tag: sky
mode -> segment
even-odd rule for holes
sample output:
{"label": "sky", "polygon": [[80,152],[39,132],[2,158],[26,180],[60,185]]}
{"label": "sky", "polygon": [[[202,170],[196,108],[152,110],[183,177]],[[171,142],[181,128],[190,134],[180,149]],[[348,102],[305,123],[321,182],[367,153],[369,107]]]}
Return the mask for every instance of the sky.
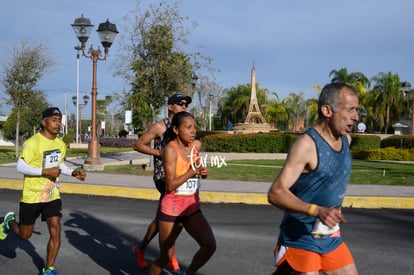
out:
{"label": "sky", "polygon": [[[318,91],[311,89],[313,85],[324,85],[330,82],[329,72],[347,67],[348,72],[363,72],[369,79],[381,72],[391,72],[399,75],[402,81],[414,82],[414,0],[350,0],[346,1],[332,0],[182,0],[179,6],[181,14],[187,16],[198,24],[187,38],[191,44],[202,46],[201,52],[213,60],[211,66],[219,71],[214,78],[220,87],[227,88],[250,83],[251,70],[254,63],[258,87],[277,93],[281,100],[291,92],[298,93],[303,92],[307,98],[316,97]],[[44,91],[50,104],[72,113],[76,110],[70,99],[76,94],[77,63],[75,47],[79,43],[70,25],[83,13],[96,27],[107,19],[116,24],[120,33],[111,47],[106,61],[99,61],[97,72],[98,99],[130,88],[121,77],[113,77],[115,57],[120,47],[119,40],[123,29],[128,27],[124,17],[135,9],[136,0],[59,0],[14,0],[3,3],[0,12],[0,66],[10,60],[10,50],[23,40],[44,45],[57,64],[54,71],[44,76],[36,87]],[[80,97],[90,93],[92,84],[92,60],[82,57],[79,61],[79,77]],[[0,85],[0,114],[7,114],[10,109],[4,102],[4,87]],[[97,33],[93,31],[86,45],[97,47],[100,43]],[[82,109],[82,114],[90,114],[90,103]],[[152,1],[142,0],[143,8]]]}

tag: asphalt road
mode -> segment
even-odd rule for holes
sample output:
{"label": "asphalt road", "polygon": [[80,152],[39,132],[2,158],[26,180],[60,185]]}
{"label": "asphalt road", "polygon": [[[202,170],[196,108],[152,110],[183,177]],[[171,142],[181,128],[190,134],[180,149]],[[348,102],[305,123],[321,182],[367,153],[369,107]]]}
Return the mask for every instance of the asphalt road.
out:
{"label": "asphalt road", "polygon": [[[134,255],[131,248],[137,238],[143,236],[147,226],[152,219],[156,208],[156,201],[73,195],[63,195],[64,216],[62,222],[62,246],[55,266],[60,275],[71,274],[147,274],[147,270],[140,270],[135,267]],[[278,226],[282,215],[281,211],[271,206],[232,204],[209,204],[203,203],[202,209],[210,223],[217,239],[217,250],[211,259],[200,271],[199,275],[218,274],[271,274],[273,270],[273,249],[279,231]],[[414,253],[414,210],[343,209],[348,222],[342,226],[342,233],[356,260],[360,274],[414,274],[414,267],[411,263],[411,258]],[[22,241],[10,234],[6,240],[0,242],[0,260],[1,274],[38,274],[43,264],[48,236],[46,225],[38,220],[32,238],[28,241]],[[184,230],[177,241],[177,255],[182,267],[188,264],[197,246]],[[0,218],[8,211],[17,211],[20,191],[0,190]],[[152,261],[158,254],[157,242],[155,239],[147,250],[147,260]],[[165,270],[164,274],[173,274]]]}

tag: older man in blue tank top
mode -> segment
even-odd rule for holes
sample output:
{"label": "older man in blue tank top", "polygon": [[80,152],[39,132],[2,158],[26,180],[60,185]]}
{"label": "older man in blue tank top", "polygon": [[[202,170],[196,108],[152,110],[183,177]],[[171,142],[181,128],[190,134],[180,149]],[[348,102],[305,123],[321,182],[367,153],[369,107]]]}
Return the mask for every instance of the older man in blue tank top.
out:
{"label": "older man in blue tank top", "polygon": [[321,271],[326,274],[339,275],[343,274],[350,275],[358,274],[353,258],[342,238],[340,232],[340,224],[345,222],[344,216],[341,212],[341,206],[346,190],[352,166],[349,145],[351,141],[350,133],[358,119],[358,109],[359,103],[356,90],[351,86],[341,83],[330,83],[323,88],[318,101],[318,123],[299,137],[290,150],[283,168],[273,183],[268,193],[268,199],[271,204],[285,211],[280,228],[280,232],[275,251],[275,262],[276,270],[274,274],[289,274],[293,271],[298,274],[319,275]]}

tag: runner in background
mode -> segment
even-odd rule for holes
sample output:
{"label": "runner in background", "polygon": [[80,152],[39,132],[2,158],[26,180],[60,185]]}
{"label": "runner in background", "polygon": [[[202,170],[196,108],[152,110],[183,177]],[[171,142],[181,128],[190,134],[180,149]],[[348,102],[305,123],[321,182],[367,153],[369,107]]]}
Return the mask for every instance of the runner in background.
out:
{"label": "runner in background", "polygon": [[[149,130],[142,135],[137,141],[134,146],[133,149],[138,152],[154,156],[154,175],[153,177],[155,185],[160,194],[160,202],[165,192],[165,175],[162,163],[161,154],[162,147],[161,146],[161,140],[165,132],[171,125],[172,116],[179,112],[186,111],[188,106],[192,101],[191,97],[180,94],[175,94],[168,99],[168,117],[161,120],[152,125]],[[148,227],[145,236],[134,247],[134,251],[136,255],[136,263],[137,267],[143,269],[149,265],[145,259],[145,249],[158,232],[158,216],[156,215]],[[180,269],[178,261],[174,252],[168,265],[171,270],[176,271]],[[154,141],[154,148],[151,148],[151,141]]]}
{"label": "runner in background", "polygon": [[191,237],[192,236],[199,246],[198,250],[193,257],[191,262],[184,274],[192,275],[206,263],[216,250],[216,242],[211,228],[200,208],[199,190],[200,186],[200,178],[206,178],[208,175],[208,169],[202,165],[198,153],[201,146],[201,142],[195,139],[196,135],[196,123],[194,117],[189,113],[185,112],[181,112],[174,115],[171,126],[167,131],[164,137],[163,142],[166,146],[163,152],[163,164],[165,172],[166,182],[166,191],[159,208],[159,229],[160,255],[153,263],[149,274],[153,275],[160,274],[163,268],[169,261],[174,252],[174,248],[175,242],[184,227]]}

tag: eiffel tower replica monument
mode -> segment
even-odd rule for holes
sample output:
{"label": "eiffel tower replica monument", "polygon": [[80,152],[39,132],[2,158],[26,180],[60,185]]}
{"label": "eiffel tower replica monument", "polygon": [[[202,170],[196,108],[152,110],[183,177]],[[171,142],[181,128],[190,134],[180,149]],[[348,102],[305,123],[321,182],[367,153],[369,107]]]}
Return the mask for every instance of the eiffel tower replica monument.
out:
{"label": "eiffel tower replica monument", "polygon": [[254,63],[251,72],[251,92],[250,103],[248,113],[244,123],[238,123],[234,125],[233,130],[236,133],[252,133],[265,132],[269,132],[271,128],[269,124],[266,121],[264,117],[261,112],[257,102],[256,89],[255,69]]}

